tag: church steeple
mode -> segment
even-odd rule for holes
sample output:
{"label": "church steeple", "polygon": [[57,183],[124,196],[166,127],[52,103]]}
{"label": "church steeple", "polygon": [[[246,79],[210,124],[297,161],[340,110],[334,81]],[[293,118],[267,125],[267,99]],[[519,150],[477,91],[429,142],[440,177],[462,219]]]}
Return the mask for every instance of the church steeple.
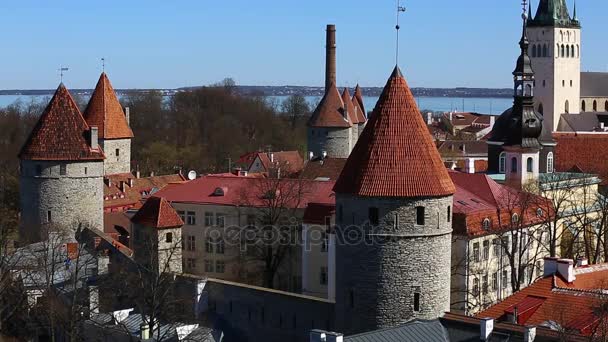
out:
{"label": "church steeple", "polygon": [[[533,26],[569,27],[574,28],[580,27],[578,21],[570,17],[567,5],[565,0],[540,0],[540,2],[536,14],[532,20],[531,16],[529,24]],[[573,18],[577,18],[575,14]]]}

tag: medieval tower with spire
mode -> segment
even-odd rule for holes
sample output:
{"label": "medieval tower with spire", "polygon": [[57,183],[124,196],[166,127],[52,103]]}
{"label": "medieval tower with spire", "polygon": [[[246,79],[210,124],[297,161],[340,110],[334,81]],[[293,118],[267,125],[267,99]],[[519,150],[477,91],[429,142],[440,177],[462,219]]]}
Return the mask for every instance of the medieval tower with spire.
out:
{"label": "medieval tower with spire", "polygon": [[350,334],[395,326],[415,318],[435,319],[450,309],[450,275],[453,195],[455,188],[428,131],[412,94],[399,68],[395,67],[368,122],[350,156],[334,188],[336,195],[336,327],[339,331]]}
{"label": "medieval tower with spire", "polygon": [[532,16],[531,4],[528,11],[528,22],[529,54],[535,71],[540,77],[536,80],[535,109],[542,114],[548,127],[553,131],[557,131],[560,117],[564,113],[576,114],[580,113],[581,78],[581,27],[577,17],[575,3],[573,15],[571,17],[565,0],[540,0],[535,16]]}
{"label": "medieval tower with spire", "polygon": [[334,25],[327,25],[326,44],[326,68],[325,91],[324,95],[308,122],[307,127],[307,133],[308,151],[315,157],[347,158],[355,144],[367,120],[364,112],[359,113],[363,108],[360,88],[358,94],[351,98],[349,91],[345,88],[341,96],[337,87],[336,80],[336,30]]}
{"label": "medieval tower with spire", "polygon": [[131,140],[134,136],[129,124],[129,115],[126,115],[105,72],[103,72],[100,77],[89,102],[84,112],[84,118],[90,126],[95,126],[99,128],[99,143],[103,150],[106,156],[104,163],[104,175],[127,173],[131,173]]}
{"label": "medieval tower with spire", "polygon": [[45,240],[45,234],[54,230],[60,230],[66,233],[68,238],[73,238],[76,230],[81,227],[103,228],[103,190],[104,154],[98,143],[98,127],[88,125],[66,87],[61,83],[53,97],[41,116],[19,154],[20,162],[20,205],[21,209],[20,236],[22,243]]}

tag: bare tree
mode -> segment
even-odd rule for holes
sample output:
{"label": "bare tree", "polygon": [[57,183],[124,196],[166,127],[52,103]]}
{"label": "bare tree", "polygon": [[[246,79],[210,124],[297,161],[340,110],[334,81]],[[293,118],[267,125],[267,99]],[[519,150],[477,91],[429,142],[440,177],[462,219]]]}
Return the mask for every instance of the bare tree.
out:
{"label": "bare tree", "polygon": [[299,95],[292,95],[283,101],[281,108],[284,115],[288,116],[291,126],[292,130],[296,129],[298,122],[310,115],[310,109],[309,105],[307,101],[303,96]]}

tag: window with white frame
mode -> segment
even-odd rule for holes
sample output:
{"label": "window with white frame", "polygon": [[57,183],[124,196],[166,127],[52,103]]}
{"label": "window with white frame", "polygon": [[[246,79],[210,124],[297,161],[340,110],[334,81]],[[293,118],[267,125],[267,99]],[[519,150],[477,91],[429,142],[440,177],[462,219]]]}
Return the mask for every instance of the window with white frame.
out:
{"label": "window with white frame", "polygon": [[482,291],[485,296],[488,292],[488,276],[487,274],[482,276]]}
{"label": "window with white frame", "polygon": [[178,214],[183,222],[186,222],[186,218],[185,211],[177,211]]}
{"label": "window with white frame", "polygon": [[205,241],[205,249],[206,253],[213,253],[214,247],[213,249],[214,242],[213,244],[213,240],[211,237],[207,237]]}
{"label": "window with white frame", "polygon": [[547,173],[553,173],[554,171],[554,159],[553,152],[549,152],[547,156]]}
{"label": "window with white frame", "polygon": [[490,242],[489,240],[485,240],[484,242],[483,240],[483,260],[486,261],[489,259],[490,249]]}
{"label": "window with white frame", "polygon": [[216,216],[216,226],[221,228],[225,227],[225,214],[219,213],[217,213]]}
{"label": "window with white frame", "polygon": [[196,225],[196,213],[192,211],[187,211],[186,214],[186,224],[189,225]]}
{"label": "window with white frame", "polygon": [[191,235],[187,235],[186,238],[186,250],[189,251],[195,251],[196,249],[196,240],[195,236]]}
{"label": "window with white frame", "polygon": [[474,278],[473,281],[473,288],[472,293],[473,291],[473,296],[477,297],[480,294],[479,289],[479,280],[478,278]]}
{"label": "window with white frame", "polygon": [[473,244],[473,261],[475,262],[479,262],[480,260],[480,249],[479,244],[480,243],[476,242],[474,243]]}
{"label": "window with white frame", "polygon": [[499,258],[501,250],[499,249],[501,248],[500,243],[500,239],[496,238],[492,241],[494,252],[494,256]]}
{"label": "window with white frame", "polygon": [[196,259],[192,258],[186,258],[186,265],[185,265],[187,269],[191,270],[196,268]]}
{"label": "window with white frame", "polygon": [[507,288],[509,282],[508,277],[508,271],[504,270],[503,269],[502,276],[502,288],[505,289]]}
{"label": "window with white frame", "polygon": [[499,156],[499,173],[503,173],[502,174],[506,173],[506,154],[505,152],[501,152]]}
{"label": "window with white frame", "polygon": [[210,227],[213,226],[214,222],[214,214],[210,212],[205,212],[204,221],[205,219],[204,223],[206,227]]}
{"label": "window with white frame", "polygon": [[496,272],[492,274],[492,291],[496,291],[498,288],[498,272]]}

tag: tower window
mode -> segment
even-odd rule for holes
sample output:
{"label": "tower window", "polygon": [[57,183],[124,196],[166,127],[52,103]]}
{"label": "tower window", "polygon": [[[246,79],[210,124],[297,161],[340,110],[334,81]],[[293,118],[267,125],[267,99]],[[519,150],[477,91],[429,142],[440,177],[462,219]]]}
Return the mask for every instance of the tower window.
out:
{"label": "tower window", "polygon": [[51,223],[52,221],[52,214],[50,210],[48,210],[47,213],[47,223]]}
{"label": "tower window", "polygon": [[593,111],[596,112],[597,112],[597,111],[598,105],[597,107],[597,102],[595,99],[593,102]]}
{"label": "tower window", "polygon": [[168,243],[172,243],[173,239],[173,234],[170,232],[165,235],[165,241]]}
{"label": "tower window", "polygon": [[530,173],[534,172],[534,170],[533,166],[534,162],[532,157],[528,157],[526,162],[527,164],[527,172]]}
{"label": "tower window", "polygon": [[536,57],[537,53],[537,50],[536,45],[533,45],[532,48],[532,57]]}
{"label": "tower window", "polygon": [[414,312],[419,312],[420,310],[420,294],[419,292],[415,292],[414,295]]}
{"label": "tower window", "polygon": [[573,80],[570,80],[570,87],[574,86],[573,85]]}
{"label": "tower window", "polygon": [[511,172],[513,173],[517,173],[517,168],[518,170],[517,163],[517,159],[516,157],[512,157],[511,160]]}
{"label": "tower window", "polygon": [[416,207],[416,224],[419,225],[424,225],[425,223],[425,208],[421,206],[417,206],[419,207]]}
{"label": "tower window", "polygon": [[547,173],[553,173],[554,171],[554,157],[552,152],[549,152],[547,156]]}
{"label": "tower window", "polygon": [[67,171],[66,169],[66,165],[65,164],[61,164],[60,167],[60,175],[66,175]]}
{"label": "tower window", "polygon": [[584,100],[581,102],[581,111],[584,112],[586,111],[586,104]]}
{"label": "tower window", "polygon": [[563,45],[561,45],[561,57],[565,57],[565,46]]}
{"label": "tower window", "polygon": [[503,175],[506,171],[506,154],[505,152],[501,152],[499,156],[499,173],[503,173]]}
{"label": "tower window", "polygon": [[562,80],[562,87],[565,87],[565,80]]}
{"label": "tower window", "polygon": [[542,83],[543,87],[546,87],[546,80],[543,80]]}
{"label": "tower window", "polygon": [[567,99],[565,102],[565,113],[568,114],[569,114],[569,102]]}
{"label": "tower window", "polygon": [[543,47],[543,52],[542,57],[548,57],[548,48],[546,44],[544,44]]}
{"label": "tower window", "polygon": [[452,215],[451,210],[451,206],[448,206],[447,209],[447,222],[451,222],[451,217]]}
{"label": "tower window", "polygon": [[370,207],[369,210],[369,220],[371,225],[378,225],[379,223],[379,212],[378,208],[374,207]]}
{"label": "tower window", "polygon": [[117,149],[116,148],[115,153],[117,160],[119,160],[120,155],[120,151],[121,150]]}
{"label": "tower window", "polygon": [[84,169],[84,174],[87,175],[88,173],[88,169],[86,166]]}

